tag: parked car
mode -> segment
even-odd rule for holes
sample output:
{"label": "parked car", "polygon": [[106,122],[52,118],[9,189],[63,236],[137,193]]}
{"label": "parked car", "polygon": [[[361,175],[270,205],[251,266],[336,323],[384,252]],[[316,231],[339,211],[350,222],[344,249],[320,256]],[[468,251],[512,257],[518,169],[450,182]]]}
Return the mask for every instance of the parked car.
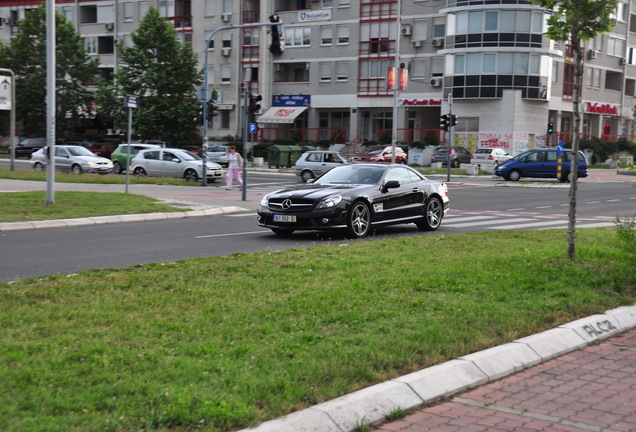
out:
{"label": "parked car", "polygon": [[[366,147],[362,153],[354,155],[350,160],[353,162],[379,162],[392,163],[392,146],[386,146],[382,145],[380,146],[372,146]],[[407,164],[408,156],[401,147],[396,147],[395,152],[395,163]]]}
{"label": "parked car", "polygon": [[[144,144],[135,143],[131,144],[120,144],[111,155],[111,160],[113,161],[114,169],[114,173],[120,173],[124,170],[128,168],[128,163],[139,151],[147,149],[154,149],[161,148],[161,146],[156,144]],[[130,153],[130,157],[128,157],[128,152]]]}
{"label": "parked car", "polygon": [[46,146],[46,138],[24,138],[18,142],[15,147],[15,158],[24,157],[29,158],[32,153]]}
{"label": "parked car", "polygon": [[117,149],[118,144],[110,143],[92,143],[88,149],[92,152],[99,156],[106,158],[110,158],[111,154]]}
{"label": "parked car", "polygon": [[229,163],[230,147],[228,146],[214,146],[212,147],[208,147],[207,152],[207,158],[211,161],[219,164],[222,166],[227,167]]}
{"label": "parked car", "polygon": [[257,220],[259,226],[270,228],[275,234],[286,235],[292,234],[296,230],[345,230],[347,236],[354,238],[366,237],[374,227],[392,224],[415,223],[419,230],[436,230],[440,226],[442,219],[449,209],[448,189],[445,183],[430,180],[412,168],[401,164],[346,164],[334,168],[315,180],[309,180],[308,184],[288,187],[264,196],[257,210]]}
{"label": "parked car", "polygon": [[[537,149],[524,152],[503,163],[499,164],[495,169],[494,174],[507,180],[518,181],[521,177],[542,178],[558,178],[558,154],[556,149]],[[571,180],[571,163],[573,154],[571,150],[567,149],[563,151],[562,159],[561,176],[560,181],[566,182]],[[588,163],[584,154],[579,151],[578,156],[578,167],[577,174],[579,178],[588,177]]]}
{"label": "parked car", "polygon": [[[202,172],[203,162],[200,157],[186,150],[175,148],[160,148],[156,149],[147,149],[139,151],[135,157],[131,160],[131,172],[136,176],[174,177],[178,178],[182,178],[188,181],[196,181],[202,178]],[[206,162],[206,179],[211,182],[223,177],[223,170],[221,166],[213,162]]]}
{"label": "parked car", "polygon": [[471,153],[466,149],[464,147],[456,146],[451,147],[450,152],[450,159],[449,157],[449,146],[439,146],[434,149],[432,156],[432,163],[441,163],[444,165],[448,164],[449,159],[452,167],[459,167],[463,163],[467,164],[471,162]]}
{"label": "parked car", "polygon": [[504,150],[500,148],[481,148],[476,150],[474,154],[471,155],[471,164],[476,165],[491,165],[495,166],[502,162],[503,162],[512,158],[513,157]]}
{"label": "parked car", "polygon": [[[74,173],[75,174],[89,173],[108,174],[113,171],[113,164],[111,160],[96,155],[89,150],[82,146],[74,145],[55,145],[54,150],[55,166],[57,170]],[[34,152],[31,156],[31,164],[34,170],[41,170],[45,169],[49,162],[47,155],[50,147],[46,147]]]}
{"label": "parked car", "polygon": [[191,145],[183,145],[185,146],[181,146],[178,148],[189,151],[195,154],[200,157],[202,157],[202,153],[201,146]]}
{"label": "parked car", "polygon": [[300,156],[295,165],[295,174],[300,177],[304,182],[316,178],[335,167],[343,164],[347,162],[345,158],[336,152],[330,151],[307,151]]}

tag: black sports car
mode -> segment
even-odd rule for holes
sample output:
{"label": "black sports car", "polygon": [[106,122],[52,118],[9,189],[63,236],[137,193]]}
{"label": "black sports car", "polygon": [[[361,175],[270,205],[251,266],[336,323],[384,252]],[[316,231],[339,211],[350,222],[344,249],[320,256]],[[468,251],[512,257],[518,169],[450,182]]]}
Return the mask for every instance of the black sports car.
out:
{"label": "black sports car", "polygon": [[429,180],[417,171],[407,166],[399,164],[347,164],[332,169],[314,181],[309,181],[307,185],[294,186],[279,190],[264,196],[257,211],[258,225],[269,228],[275,233],[287,236],[297,230],[329,230],[344,229],[349,237],[358,238],[366,236],[374,226],[408,223],[415,223],[420,230],[436,230],[440,225],[443,217],[449,209],[448,189],[445,183]]}

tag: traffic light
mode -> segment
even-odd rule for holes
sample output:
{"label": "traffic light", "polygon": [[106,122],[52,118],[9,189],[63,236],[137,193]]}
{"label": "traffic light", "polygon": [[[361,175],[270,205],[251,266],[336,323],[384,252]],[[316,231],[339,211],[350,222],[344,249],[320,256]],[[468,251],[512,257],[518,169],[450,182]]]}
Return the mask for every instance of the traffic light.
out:
{"label": "traffic light", "polygon": [[250,94],[249,97],[248,113],[254,113],[260,110],[262,106],[258,103],[262,100],[262,96],[258,95]]}
{"label": "traffic light", "polygon": [[457,116],[453,114],[450,117],[450,127],[453,127],[457,125]]}
{"label": "traffic light", "polygon": [[219,106],[211,102],[208,102],[208,106],[207,113],[208,120],[210,120],[214,117],[219,115],[218,109],[219,111]]}
{"label": "traffic light", "polygon": [[547,132],[548,134],[552,134],[554,131],[554,125],[552,121],[549,121],[548,124],[547,128]]}
{"label": "traffic light", "polygon": [[276,56],[280,56],[283,52],[285,48],[285,42],[282,22],[280,18],[277,14],[274,14],[269,17],[269,22],[276,24],[271,26],[271,40],[269,49],[272,54]]}
{"label": "traffic light", "polygon": [[195,123],[202,123],[203,121],[203,113],[204,109],[203,104],[200,104],[197,112],[197,116],[193,119]]}
{"label": "traffic light", "polygon": [[445,114],[440,117],[440,129],[445,130],[443,131],[448,131],[450,126],[450,120],[449,115]]}

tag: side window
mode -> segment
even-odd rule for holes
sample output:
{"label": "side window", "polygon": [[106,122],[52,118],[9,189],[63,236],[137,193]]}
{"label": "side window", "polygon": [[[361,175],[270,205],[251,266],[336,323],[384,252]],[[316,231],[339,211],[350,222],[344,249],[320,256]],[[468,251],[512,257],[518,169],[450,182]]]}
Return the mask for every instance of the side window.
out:
{"label": "side window", "polygon": [[409,170],[399,167],[398,168],[394,168],[389,171],[385,178],[385,181],[396,180],[400,182],[400,184],[404,184],[412,182],[412,178],[411,178]]}
{"label": "side window", "polygon": [[59,157],[66,157],[68,156],[66,150],[67,149],[62,148],[58,148],[56,147],[55,155]]}
{"label": "side window", "polygon": [[163,161],[173,161],[173,159],[178,159],[177,156],[170,152],[164,152],[163,155]]}
{"label": "side window", "polygon": [[307,158],[306,160],[309,162],[321,162],[321,154],[311,153],[310,153]]}
{"label": "side window", "polygon": [[158,160],[159,158],[159,152],[157,151],[151,151],[143,154],[144,159],[153,160]]}
{"label": "side window", "polygon": [[547,152],[547,161],[550,162],[556,162],[557,160],[557,153],[554,151],[549,151],[551,152]]}

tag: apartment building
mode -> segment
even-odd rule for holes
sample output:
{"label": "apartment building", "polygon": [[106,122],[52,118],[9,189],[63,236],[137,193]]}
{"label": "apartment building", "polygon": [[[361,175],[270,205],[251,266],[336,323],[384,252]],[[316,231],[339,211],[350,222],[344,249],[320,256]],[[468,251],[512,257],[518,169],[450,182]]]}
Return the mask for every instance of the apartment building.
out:
{"label": "apartment building", "polygon": [[[290,138],[306,141],[330,140],[355,147],[366,141],[389,140],[395,127],[397,141],[406,144],[439,134],[440,141],[447,142],[448,134],[439,131],[439,118],[450,111],[458,117],[453,142],[473,150],[479,147],[501,147],[515,154],[528,148],[556,145],[557,140],[567,141],[572,131],[573,61],[570,46],[545,38],[547,12],[523,0],[85,0],[57,0],[56,9],[77,26],[89,53],[100,57],[100,75],[108,79],[118,67],[117,43],[130,44],[130,36],[151,5],[173,23],[182,41],[191,43],[206,73],[209,88],[217,92],[220,115],[211,121],[206,136],[243,135],[245,91],[262,96],[261,110],[253,121],[259,125],[254,141]],[[633,135],[636,65],[636,17],[629,2],[617,5],[612,31],[587,42],[582,100],[584,136],[611,138]],[[0,39],[6,43],[18,30],[17,21],[40,1],[0,1]],[[273,13],[283,20],[284,52],[274,55],[270,51],[271,26],[244,27],[248,24],[268,23]],[[405,81],[394,90],[387,87],[388,67],[402,68]],[[548,121],[555,125],[555,134],[547,134]]]}

